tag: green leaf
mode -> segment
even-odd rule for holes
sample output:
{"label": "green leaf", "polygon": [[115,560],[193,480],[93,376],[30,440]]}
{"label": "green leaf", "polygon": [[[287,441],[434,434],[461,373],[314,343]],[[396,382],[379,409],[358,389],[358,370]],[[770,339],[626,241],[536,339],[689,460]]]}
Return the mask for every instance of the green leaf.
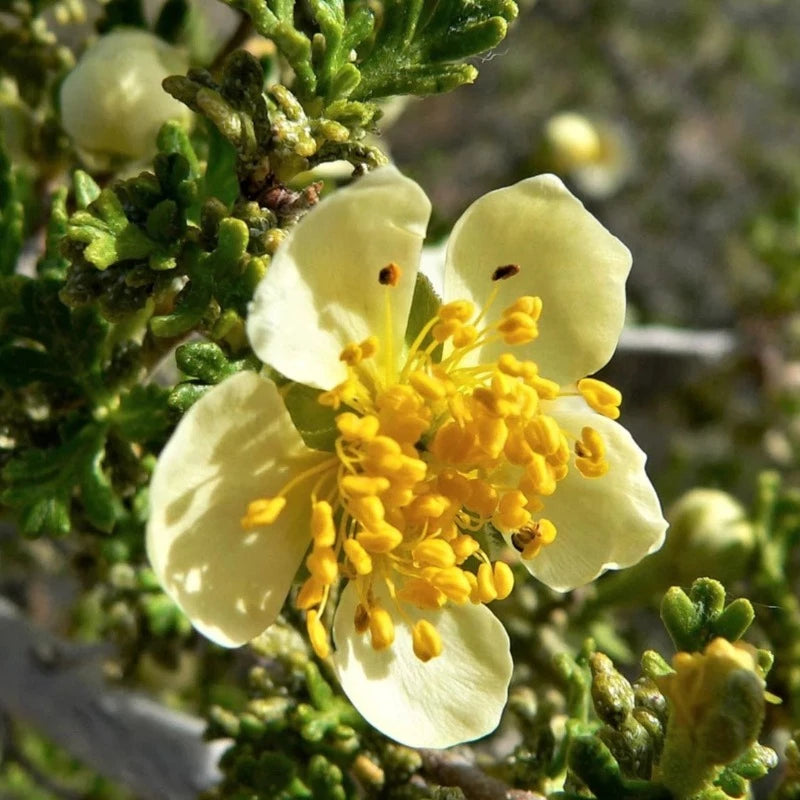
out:
{"label": "green leaf", "polygon": [[336,413],[332,408],[322,405],[317,401],[321,391],[298,383],[292,383],[282,389],[284,402],[295,426],[306,444],[313,449],[332,452],[335,448],[335,443],[338,433],[335,422]]}
{"label": "green leaf", "polygon": [[87,209],[76,211],[71,218],[68,226],[67,240],[78,245],[84,245],[83,257],[101,271],[117,261],[147,258],[158,246],[136,226],[129,222],[119,199],[113,190],[105,189]]}
{"label": "green leaf", "polygon": [[230,359],[219,346],[211,342],[194,342],[178,347],[176,351],[176,362],[179,369],[194,381],[181,383],[173,389],[168,398],[168,407],[183,413],[214,385],[237,372],[247,369],[258,370],[261,365],[254,356],[248,356],[242,359]]}
{"label": "green leaf", "polygon": [[144,386],[140,385],[134,386],[130,392],[123,396],[119,406],[109,418],[110,422],[126,440],[145,444],[161,442],[174,422],[174,415],[167,403],[169,391],[153,384]]}
{"label": "green leaf", "polygon": [[437,3],[430,0],[390,0],[384,4],[383,20],[371,44],[356,64],[361,72],[361,81],[351,94],[352,99],[365,100],[399,94],[422,95],[443,92],[474,81],[478,69],[459,61],[496,47],[505,37],[509,22],[518,15],[517,4],[509,0],[443,0]]}
{"label": "green leaf", "polygon": [[90,523],[101,531],[108,532],[113,528],[117,514],[114,494],[108,477],[103,470],[107,429],[106,423],[88,423],[73,436],[54,448],[24,450],[7,464],[3,472],[3,478],[7,486],[0,497],[5,504],[19,512],[22,532],[28,536],[67,534],[71,528],[71,508],[75,493],[80,497],[85,515]]}

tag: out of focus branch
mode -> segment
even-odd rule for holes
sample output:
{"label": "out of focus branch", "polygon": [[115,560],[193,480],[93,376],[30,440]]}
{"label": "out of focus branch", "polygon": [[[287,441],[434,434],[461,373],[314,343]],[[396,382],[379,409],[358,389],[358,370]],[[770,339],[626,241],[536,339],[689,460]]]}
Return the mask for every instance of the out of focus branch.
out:
{"label": "out of focus branch", "polygon": [[624,328],[618,346],[618,354],[627,352],[672,355],[679,357],[695,357],[711,361],[719,360],[735,351],[737,344],[734,333],[726,330],[689,330],[657,325],[650,326],[633,326]]}
{"label": "out of focus branch", "polygon": [[528,791],[509,788],[506,784],[487,775],[464,757],[450,751],[421,750],[424,775],[432,781],[440,785],[460,788],[468,800],[545,800],[542,795]]}
{"label": "out of focus branch", "polygon": [[202,740],[204,724],[200,719],[167,709],[142,694],[108,687],[103,680],[98,650],[64,642],[28,622],[13,604],[0,597],[0,709],[11,717],[27,723],[98,773],[149,800],[194,800],[199,792],[212,786],[221,778],[215,765],[226,742],[210,744]]}

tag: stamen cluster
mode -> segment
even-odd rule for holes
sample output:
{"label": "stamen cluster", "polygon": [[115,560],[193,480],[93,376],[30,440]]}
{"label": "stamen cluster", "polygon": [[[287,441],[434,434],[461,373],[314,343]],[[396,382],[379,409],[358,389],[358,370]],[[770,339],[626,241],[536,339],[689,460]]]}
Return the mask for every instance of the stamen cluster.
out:
{"label": "stamen cluster", "polygon": [[[338,411],[335,456],[294,480],[278,496],[252,502],[242,523],[246,527],[270,524],[285,506],[285,495],[302,479],[316,478],[311,494],[311,550],[305,562],[310,574],[297,596],[296,605],[307,612],[308,637],[320,658],[329,655],[328,637],[321,617],[331,591],[342,577],[354,582],[359,598],[353,623],[359,633],[369,633],[372,646],[379,651],[393,644],[395,622],[402,618],[411,628],[414,653],[424,662],[442,653],[443,643],[434,625],[415,612],[437,610],[449,603],[485,603],[504,598],[513,590],[513,573],[504,561],[492,561],[481,545],[478,535],[489,523],[507,536],[525,560],[535,557],[557,537],[553,522],[537,515],[573,465],[586,477],[599,477],[608,470],[602,437],[593,428],[584,428],[579,437],[563,429],[547,411],[548,402],[566,394],[558,384],[540,375],[536,363],[505,353],[494,363],[469,366],[469,354],[489,343],[501,341],[510,347],[529,343],[537,337],[542,304],[538,297],[524,296],[503,311],[496,323],[481,324],[497,292],[479,315],[470,301],[445,303],[413,342],[402,368],[397,370],[389,347],[381,349],[375,337],[347,345],[340,355],[349,373],[344,381],[318,399]],[[600,381],[591,380],[579,393],[593,396],[590,405],[616,409],[618,392]]]}

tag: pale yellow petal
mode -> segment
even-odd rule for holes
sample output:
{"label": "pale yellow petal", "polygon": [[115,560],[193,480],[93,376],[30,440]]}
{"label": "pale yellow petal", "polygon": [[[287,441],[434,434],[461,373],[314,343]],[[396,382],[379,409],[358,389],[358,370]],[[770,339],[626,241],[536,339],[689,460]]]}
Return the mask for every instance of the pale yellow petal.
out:
{"label": "pale yellow petal", "polygon": [[540,515],[552,521],[558,531],[555,541],[541,550],[537,557],[522,562],[533,575],[553,589],[565,591],[589,582],[606,570],[631,566],[661,547],[667,527],[656,492],[645,471],[646,456],[622,425],[587,409],[582,400],[561,400],[553,403],[550,413],[564,430],[579,435],[585,425],[598,431],[604,440],[609,469],[603,477],[585,478],[573,467],[552,496],[545,498],[545,505]]}
{"label": "pale yellow petal", "polygon": [[189,409],[159,458],[150,489],[150,518],[147,530],[147,551],[158,579],[200,632],[223,646],[237,646],[260,634],[277,617],[310,540],[308,495],[300,492],[289,496],[288,504],[272,526],[245,531],[239,523],[250,501],[276,493],[290,476],[329,457],[306,447],[293,426],[274,384],[252,372],[241,372],[219,384]]}
{"label": "pale yellow petal", "polygon": [[[386,330],[386,293],[391,301],[391,322],[389,326],[397,358],[400,352],[431,204],[420,187],[393,167],[381,167],[320,202],[295,227],[276,253],[251,305],[247,326],[248,335],[257,356],[289,378],[311,386],[328,390],[346,378],[346,368],[338,358],[345,344],[362,341],[373,334],[383,338]],[[393,262],[402,271],[398,284],[389,290],[378,283],[379,272]]]}
{"label": "pale yellow petal", "polygon": [[[625,308],[625,283],[631,264],[630,252],[617,238],[611,235],[553,175],[546,175],[525,180],[510,187],[487,194],[471,205],[457,222],[449,239],[445,271],[444,300],[472,299],[481,306],[496,284],[500,287],[493,313],[498,313],[521,295],[541,296],[543,303],[538,340],[512,350],[519,357],[537,360],[541,374],[564,385],[597,371],[610,359],[622,330]],[[479,361],[492,361],[509,348],[503,342],[488,345],[476,356]],[[517,276],[495,283],[490,279],[496,267],[516,264],[521,268]]]}
{"label": "pale yellow petal", "polygon": [[[506,701],[512,666],[508,637],[502,625],[486,606],[468,604],[461,606],[448,605],[441,611],[422,611],[406,608],[412,623],[424,618],[433,624],[442,640],[442,654],[424,663],[413,654],[411,627],[394,611],[395,639],[391,646],[378,652],[372,648],[368,634],[356,634],[353,623],[358,596],[351,583],[342,594],[334,621],[335,652],[333,659],[343,689],[354,706],[371,725],[398,742],[413,747],[442,748],[485,736],[496,728]],[[391,601],[383,589],[376,596],[392,614]]]}

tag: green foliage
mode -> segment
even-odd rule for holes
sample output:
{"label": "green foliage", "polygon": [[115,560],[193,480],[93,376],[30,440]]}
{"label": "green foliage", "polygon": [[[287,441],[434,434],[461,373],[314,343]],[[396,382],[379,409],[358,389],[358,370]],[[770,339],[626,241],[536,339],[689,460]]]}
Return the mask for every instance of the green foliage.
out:
{"label": "green foliage", "polygon": [[742,597],[725,606],[725,588],[718,582],[704,577],[694,582],[688,594],[679,587],[673,587],[666,593],[662,602],[661,613],[662,619],[677,649],[690,652],[702,650],[712,639],[720,636],[734,642],[746,632],[755,617],[752,604]]}
{"label": "green foliage", "polygon": [[249,15],[259,33],[273,41],[294,71],[295,79],[294,89],[304,103],[318,96],[328,104],[346,98],[363,102],[400,94],[424,95],[448,91],[473,81],[477,75],[476,67],[458,62],[491,49],[505,38],[508,23],[518,14],[517,4],[509,0],[448,0],[441,2],[430,0],[385,0],[378,4],[355,3],[347,4],[342,0],[313,0],[308,4],[314,30],[303,30],[295,25],[295,0],[225,0]]}
{"label": "green foliage", "polygon": [[219,346],[210,342],[196,342],[180,346],[176,352],[176,364],[183,374],[190,379],[179,383],[169,394],[169,403],[170,407],[183,413],[198,399],[213,386],[232,374],[245,369],[256,370],[259,366],[258,360],[253,355],[237,360],[229,358]]}
{"label": "green foliage", "polygon": [[19,179],[3,146],[2,131],[0,129],[0,275],[9,275],[15,270],[17,259],[22,248],[24,234],[25,212],[24,205],[20,197],[19,184]]}

